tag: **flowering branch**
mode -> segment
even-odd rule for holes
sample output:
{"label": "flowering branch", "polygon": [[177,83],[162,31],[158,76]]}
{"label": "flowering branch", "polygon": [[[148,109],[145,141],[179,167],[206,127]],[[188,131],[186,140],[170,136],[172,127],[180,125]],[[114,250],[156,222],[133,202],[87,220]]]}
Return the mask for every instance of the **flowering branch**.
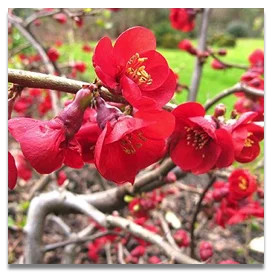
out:
{"label": "flowering branch", "polygon": [[[8,68],[8,82],[19,84],[25,87],[34,88],[49,89],[53,90],[66,92],[75,94],[79,90],[81,89],[83,85],[91,85],[85,82],[79,81],[57,76],[27,71]],[[105,100],[108,101],[127,104],[127,101],[123,97],[116,95],[111,94],[109,91],[102,87],[99,92],[101,97]]]}
{"label": "flowering branch", "polygon": [[27,18],[25,20],[23,26],[24,24],[24,27],[28,29],[31,23],[38,19],[51,16],[60,12],[60,9],[55,9],[52,11],[41,11],[37,13],[34,13]]}
{"label": "flowering branch", "polygon": [[247,95],[251,96],[264,97],[264,91],[250,87],[242,83],[238,83],[232,87],[224,90],[218,94],[212,99],[207,101],[204,107],[206,111],[210,109],[215,103],[219,102],[219,101],[227,96],[232,94],[236,92],[243,92]]}
{"label": "flowering branch", "polygon": [[[197,94],[199,86],[202,73],[203,63],[199,57],[196,58],[195,68],[192,77],[190,89],[190,92],[188,96],[188,101],[195,101],[197,97]],[[206,46],[207,34],[209,18],[211,12],[211,8],[205,8],[203,11],[201,27],[198,48],[198,52],[202,52],[206,50]]]}
{"label": "flowering branch", "polygon": [[248,66],[244,65],[229,63],[227,63],[223,61],[219,58],[213,53],[210,53],[211,58],[212,57],[219,62],[226,68],[235,68],[244,70],[248,70],[249,68]]}

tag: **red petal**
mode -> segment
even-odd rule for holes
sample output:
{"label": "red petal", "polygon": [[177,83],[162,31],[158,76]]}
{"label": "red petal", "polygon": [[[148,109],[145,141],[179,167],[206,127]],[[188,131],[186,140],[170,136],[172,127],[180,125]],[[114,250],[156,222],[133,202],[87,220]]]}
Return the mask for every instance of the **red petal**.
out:
{"label": "red petal", "polygon": [[117,39],[114,46],[114,54],[116,61],[116,63],[125,66],[125,65],[131,57],[137,53],[140,54],[144,52],[156,49],[156,39],[153,33],[149,29],[142,27],[138,26],[129,29],[122,33]]}
{"label": "red petal", "polygon": [[63,163],[68,166],[72,168],[78,168],[76,169],[83,167],[84,164],[83,161],[81,153],[81,148],[77,140],[74,137],[74,139],[70,141],[68,147],[65,152],[65,157]]}
{"label": "red petal", "polygon": [[[160,108],[169,102],[172,98],[174,94],[176,87],[177,81],[176,83],[176,78],[172,70],[170,70],[169,73],[168,77],[164,83],[154,91],[148,91],[142,90],[142,93],[143,97],[151,98],[154,102],[155,104],[155,108]],[[152,107],[145,105],[144,105],[140,107],[142,108],[140,109],[151,109]]]}
{"label": "red petal", "polygon": [[195,117],[190,117],[189,120],[195,123],[203,129],[210,137],[215,138],[215,132],[216,128],[215,126],[215,122],[211,121],[210,121],[206,118],[201,116],[197,116]]}
{"label": "red petal", "polygon": [[115,77],[117,73],[117,69],[114,58],[113,53],[113,48],[111,40],[107,37],[103,37],[98,43],[95,49],[93,57],[93,63],[94,67],[98,66],[104,74],[109,76],[111,77]]}
{"label": "red petal", "polygon": [[8,185],[9,189],[13,190],[15,186],[17,181],[17,169],[15,163],[14,157],[8,151]]}
{"label": "red petal", "polygon": [[231,136],[226,130],[222,129],[217,129],[215,133],[216,135],[216,142],[221,146],[221,150],[222,150],[217,162],[216,161],[216,166],[219,168],[230,166],[233,163],[234,159],[234,148],[232,138]]}
{"label": "red petal", "polygon": [[170,151],[170,155],[174,163],[182,169],[185,170],[190,170],[198,166],[202,163],[203,159],[202,154],[203,154],[203,150],[195,150],[195,148],[190,145],[187,145],[187,141],[185,139],[181,139],[174,147],[171,147]]}
{"label": "red petal", "polygon": [[140,118],[148,121],[152,121],[155,123],[148,126],[143,129],[147,137],[155,139],[163,139],[169,137],[172,133],[174,129],[175,125],[175,118],[171,113],[164,111],[154,111],[151,113],[146,112],[142,111],[137,111],[134,116],[136,118]]}
{"label": "red petal", "polygon": [[14,118],[9,120],[8,121],[8,129],[12,135],[16,140],[20,142],[21,139],[27,131],[31,130],[31,129],[36,127],[42,123],[42,121],[33,119],[31,118]]}
{"label": "red petal", "polygon": [[215,141],[211,140],[208,145],[207,144],[205,148],[204,146],[204,154],[205,156],[201,159],[203,159],[201,164],[190,171],[195,174],[201,174],[206,173],[212,169],[215,165],[221,152],[221,147],[218,145],[217,145]]}
{"label": "red petal", "polygon": [[180,105],[172,111],[172,112],[176,118],[176,119],[178,123],[179,119],[192,117],[201,116],[205,116],[205,110],[201,104],[194,102],[188,102]]}
{"label": "red petal", "polygon": [[168,64],[166,60],[161,54],[156,51],[149,51],[142,54],[141,57],[144,57],[148,59],[143,64],[145,67],[145,71],[149,74],[151,75],[152,80],[152,84],[148,85],[144,85],[144,84],[140,86],[143,90],[147,91],[151,91],[156,89],[163,85],[163,84],[166,80],[169,74],[169,68]]}
{"label": "red petal", "polygon": [[133,81],[129,78],[125,76],[123,76],[120,81],[120,82],[122,89],[122,93],[123,95],[130,104],[137,108],[138,107],[143,103],[141,103],[142,97],[142,93],[138,85]]}
{"label": "red petal", "polygon": [[65,150],[60,148],[60,144],[65,140],[64,129],[51,129],[46,126],[46,124],[41,124],[37,126],[26,132],[22,138],[20,138],[20,142],[23,154],[30,163],[32,167],[42,174],[47,174],[52,172],[61,167],[64,158]]}
{"label": "red petal", "polygon": [[118,84],[119,83],[117,83],[115,78],[109,75],[105,74],[105,72],[98,66],[96,66],[95,69],[96,73],[98,77],[106,87],[114,89],[116,89],[116,88]]}
{"label": "red petal", "polygon": [[262,141],[264,138],[264,128],[253,123],[252,124],[248,124],[247,129],[247,131],[253,133],[253,136],[257,139],[255,140]]}
{"label": "red petal", "polygon": [[239,125],[244,124],[250,122],[256,117],[258,116],[258,113],[254,112],[246,112],[242,114],[237,121],[232,127],[234,129],[238,127]]}

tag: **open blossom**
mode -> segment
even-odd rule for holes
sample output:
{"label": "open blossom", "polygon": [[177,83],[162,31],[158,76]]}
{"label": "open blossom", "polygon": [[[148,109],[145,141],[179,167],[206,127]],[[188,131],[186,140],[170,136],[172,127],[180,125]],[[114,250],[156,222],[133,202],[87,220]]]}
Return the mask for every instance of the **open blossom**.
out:
{"label": "open blossom", "polygon": [[237,224],[244,221],[252,216],[262,218],[264,217],[264,209],[260,204],[258,201],[253,201],[251,197],[238,201],[228,198],[224,198],[221,202],[219,207],[216,212],[215,221],[216,223],[224,228],[225,228],[226,225],[232,225]]}
{"label": "open blossom", "polygon": [[172,27],[183,32],[189,32],[193,30],[195,26],[195,18],[196,14],[193,8],[171,8],[170,11],[170,20]]}
{"label": "open blossom", "polygon": [[205,116],[205,110],[201,104],[192,102],[188,102],[180,105],[172,111],[172,112],[176,119],[176,127],[171,137],[170,146],[170,155],[174,163],[184,170],[199,174],[205,173],[214,168],[222,168],[231,165],[234,160],[234,151],[232,139],[230,133],[226,130],[222,128],[217,129],[216,123],[209,117]]}
{"label": "open blossom", "polygon": [[260,147],[259,142],[263,140],[264,136],[264,128],[252,122],[258,114],[254,112],[248,112],[241,115],[239,119],[233,124],[228,126],[232,135],[233,141],[234,142],[235,160],[241,163],[245,163],[253,161],[260,153]]}
{"label": "open blossom", "polygon": [[12,156],[10,152],[8,152],[8,185],[9,189],[13,190],[15,186],[17,181],[17,170],[14,157]]}
{"label": "open blossom", "polygon": [[164,105],[169,102],[173,95],[176,87],[176,80],[174,74],[170,69],[166,60],[161,54],[156,51],[156,39],[153,33],[148,29],[139,26],[128,29],[119,36],[113,47],[110,38],[104,37],[99,41],[95,49],[93,60],[93,64],[97,75],[104,85],[113,93],[123,95],[129,103],[138,109],[151,109],[160,108]]}
{"label": "open blossom", "polygon": [[257,49],[251,53],[248,58],[249,61],[251,65],[251,70],[255,72],[259,72],[257,73],[262,74],[264,73],[264,54],[263,50],[259,49]]}
{"label": "open blossom", "polygon": [[134,116],[125,116],[118,112],[117,108],[109,106],[101,98],[98,103],[98,110],[97,121],[99,125],[103,130],[97,141],[95,149],[95,163],[98,170],[103,177],[119,184],[127,182],[134,183],[135,175],[142,169],[158,161],[165,154],[167,149],[166,140],[171,134],[174,128],[174,118],[171,113],[164,111],[155,111],[147,113],[140,111],[136,112]]}
{"label": "open blossom", "polygon": [[186,39],[185,39],[181,41],[180,41],[178,45],[178,48],[189,53],[193,55],[196,55],[197,54],[197,50],[192,44],[190,40]]}
{"label": "open blossom", "polygon": [[237,169],[233,171],[228,179],[229,183],[229,198],[233,200],[240,200],[245,198],[248,197],[254,193],[257,189],[256,179],[255,176],[251,175],[249,171],[242,169]]}
{"label": "open blossom", "polygon": [[57,116],[54,119],[47,121],[36,120],[31,118],[18,118],[10,119],[8,123],[9,130],[13,137],[20,143],[22,151],[25,157],[30,163],[32,167],[42,174],[48,174],[59,168],[64,164],[73,168],[81,168],[83,164],[80,145],[74,136],[80,128],[82,122],[84,111],[86,108],[92,95],[90,89],[82,89],[77,93],[73,102],[69,105]]}

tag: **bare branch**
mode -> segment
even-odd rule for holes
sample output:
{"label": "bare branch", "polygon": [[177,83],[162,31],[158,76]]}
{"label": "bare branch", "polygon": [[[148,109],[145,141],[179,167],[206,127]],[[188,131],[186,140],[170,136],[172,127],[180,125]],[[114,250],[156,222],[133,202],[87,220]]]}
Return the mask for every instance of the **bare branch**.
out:
{"label": "bare branch", "polygon": [[81,197],[73,194],[67,191],[53,191],[51,192],[42,194],[32,200],[28,212],[27,223],[25,227],[26,236],[25,255],[25,262],[28,264],[42,263],[43,254],[42,239],[43,228],[46,216],[51,213],[65,213],[73,211],[76,212],[83,213],[95,220],[97,223],[106,228],[113,227],[118,227],[129,232],[133,235],[143,239],[158,246],[168,257],[172,258],[179,263],[197,264],[199,262],[183,254],[179,251],[173,248],[168,243],[164,241],[162,237],[149,231],[138,225],[128,220],[115,216],[107,216],[89,204]]}
{"label": "bare branch", "polygon": [[[198,57],[196,57],[195,67],[194,70],[191,81],[190,92],[188,95],[188,101],[195,101],[197,97],[197,93],[199,88],[200,81],[202,73],[203,64],[202,60]],[[205,8],[203,12],[202,18],[202,22],[201,24],[199,41],[198,48],[198,52],[202,52],[206,50],[206,46],[207,34],[209,18],[211,12],[211,8]]]}
{"label": "bare branch", "polygon": [[221,92],[212,99],[207,101],[204,107],[206,111],[210,109],[215,103],[219,102],[219,101],[227,96],[232,94],[236,92],[243,92],[247,95],[249,96],[260,97],[264,97],[264,91],[250,87],[242,83],[239,83],[228,89],[226,89]]}
{"label": "bare branch", "polygon": [[27,28],[29,27],[31,23],[38,19],[51,16],[60,12],[60,9],[55,9],[52,11],[44,11],[36,12],[34,13],[24,20],[24,27]]}

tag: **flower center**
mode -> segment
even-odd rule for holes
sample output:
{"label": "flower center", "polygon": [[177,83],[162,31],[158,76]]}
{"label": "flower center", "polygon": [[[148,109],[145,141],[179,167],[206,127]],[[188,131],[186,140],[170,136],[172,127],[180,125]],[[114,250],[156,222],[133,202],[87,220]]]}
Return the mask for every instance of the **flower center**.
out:
{"label": "flower center", "polygon": [[186,134],[187,145],[191,145],[192,146],[197,150],[202,149],[207,143],[210,139],[210,138],[207,133],[202,130],[198,129],[193,129],[195,128],[184,126],[186,127],[184,127],[187,133]]}
{"label": "flower center", "polygon": [[238,185],[240,189],[244,191],[248,188],[248,184],[246,178],[241,176],[238,178],[239,184]]}
{"label": "flower center", "polygon": [[131,154],[135,154],[137,149],[141,148],[143,146],[143,142],[147,141],[148,140],[144,137],[142,132],[140,131],[136,133],[132,133],[127,135],[123,138],[120,141],[121,148],[125,153],[126,154],[130,155]]}
{"label": "flower center", "polygon": [[151,85],[152,83],[152,79],[150,74],[148,74],[145,70],[145,66],[142,64],[148,59],[146,58],[140,58],[139,54],[137,53],[131,57],[127,64],[126,68],[126,72],[127,76],[131,78],[133,81],[139,85],[145,84],[147,85]]}
{"label": "flower center", "polygon": [[254,142],[253,140],[249,138],[252,134],[250,131],[247,136],[247,140],[246,138],[244,145],[246,147],[253,147],[251,146],[255,143]]}

